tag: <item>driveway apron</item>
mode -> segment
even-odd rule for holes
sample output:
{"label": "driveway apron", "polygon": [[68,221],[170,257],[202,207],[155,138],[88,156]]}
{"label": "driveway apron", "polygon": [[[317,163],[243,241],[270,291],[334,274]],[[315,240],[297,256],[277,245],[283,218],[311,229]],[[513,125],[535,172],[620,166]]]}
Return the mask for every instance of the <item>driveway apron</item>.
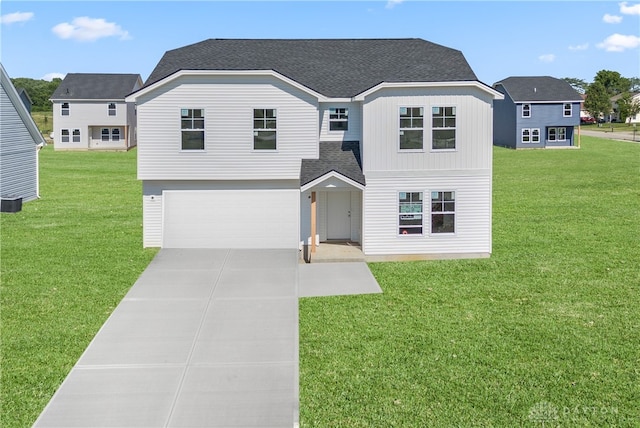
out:
{"label": "driveway apron", "polygon": [[289,427],[298,426],[298,252],[294,250],[220,250],[162,249],[106,322],[35,423],[37,427]]}

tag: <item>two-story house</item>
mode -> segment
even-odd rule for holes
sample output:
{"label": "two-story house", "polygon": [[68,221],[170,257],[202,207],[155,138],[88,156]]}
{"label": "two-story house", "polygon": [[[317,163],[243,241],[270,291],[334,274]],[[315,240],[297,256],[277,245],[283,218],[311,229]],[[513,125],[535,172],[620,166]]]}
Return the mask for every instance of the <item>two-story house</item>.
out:
{"label": "two-story house", "polygon": [[141,87],[143,82],[139,74],[108,74],[68,73],[52,95],[53,110],[54,146],[55,150],[128,150],[136,145],[136,115],[134,103],[126,103],[125,97]]}
{"label": "two-story house", "polygon": [[583,100],[581,95],[567,82],[561,79],[545,76],[539,77],[510,77],[495,83],[493,87],[504,95],[504,99],[496,101],[494,105],[494,114],[493,118],[494,128],[493,141],[495,145],[519,149],[528,148],[571,147],[576,145],[574,127],[580,125],[580,110]]}
{"label": "two-story house", "polygon": [[12,83],[4,67],[0,63],[0,196],[2,200],[2,211],[14,212],[21,208],[21,203],[39,198],[39,177],[38,152],[45,144],[45,140],[37,127],[18,92]]}
{"label": "two-story house", "polygon": [[143,183],[144,246],[190,248],[299,248],[327,240],[360,241],[363,252],[370,258],[415,255],[421,257],[483,257],[491,253],[492,146],[492,104],[503,95],[479,81],[460,51],[419,39],[231,40],[212,39],[166,52],[142,88],[125,99],[138,105],[138,177]]}

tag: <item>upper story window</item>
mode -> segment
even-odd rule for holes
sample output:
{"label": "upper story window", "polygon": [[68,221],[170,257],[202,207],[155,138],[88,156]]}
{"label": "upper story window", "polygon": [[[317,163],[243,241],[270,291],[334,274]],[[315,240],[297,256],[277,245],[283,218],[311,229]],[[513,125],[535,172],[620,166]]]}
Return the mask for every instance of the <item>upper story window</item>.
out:
{"label": "upper story window", "polygon": [[109,103],[108,108],[108,115],[111,116],[116,116],[116,104],[114,103]]}
{"label": "upper story window", "polygon": [[456,107],[432,107],[432,150],[450,150],[456,148]]}
{"label": "upper story window", "polygon": [[70,104],[66,102],[61,104],[61,115],[64,116],[69,116],[70,110],[69,105]]}
{"label": "upper story window", "polygon": [[431,234],[444,233],[455,233],[455,192],[449,191],[431,191]]}
{"label": "upper story window", "polygon": [[329,131],[348,131],[348,108],[329,108]]}
{"label": "upper story window", "polygon": [[399,192],[398,203],[398,213],[399,217],[398,226],[398,233],[401,235],[406,235],[423,234],[423,192]]}
{"label": "upper story window", "polygon": [[563,116],[566,117],[571,117],[572,115],[572,107],[571,103],[565,103],[563,106]]}
{"label": "upper story window", "polygon": [[204,150],[204,130],[205,126],[204,111],[203,109],[181,109],[181,146],[182,150]]}
{"label": "upper story window", "polygon": [[531,105],[529,104],[523,104],[522,109],[522,117],[525,118],[531,117]]}
{"label": "upper story window", "polygon": [[276,150],[277,146],[277,113],[276,109],[253,109],[253,146],[254,150]]}
{"label": "upper story window", "polygon": [[399,150],[422,150],[423,148],[424,111],[424,107],[400,107],[399,116],[400,125],[399,128]]}

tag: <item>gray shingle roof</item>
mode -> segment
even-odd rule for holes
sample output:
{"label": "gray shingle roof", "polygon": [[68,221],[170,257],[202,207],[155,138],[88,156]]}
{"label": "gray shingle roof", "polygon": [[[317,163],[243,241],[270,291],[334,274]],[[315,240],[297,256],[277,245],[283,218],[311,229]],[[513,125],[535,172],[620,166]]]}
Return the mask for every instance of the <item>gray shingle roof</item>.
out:
{"label": "gray shingle roof", "polygon": [[300,181],[301,187],[320,177],[334,171],[365,186],[365,179],[362,168],[359,145],[359,141],[347,141],[345,142],[321,142],[319,145],[319,159],[303,159],[301,167]]}
{"label": "gray shingle roof", "polygon": [[352,97],[382,82],[476,81],[477,77],[460,51],[419,39],[209,39],[201,42],[166,52],[144,84],[148,86],[180,70],[273,70],[327,97]]}
{"label": "gray shingle roof", "polygon": [[141,76],[138,74],[102,74],[80,73],[68,73],[58,87],[51,96],[51,99],[70,100],[79,99],[120,100],[125,98],[129,94],[134,91],[136,83]]}
{"label": "gray shingle roof", "polygon": [[510,77],[493,84],[494,89],[499,85],[503,86],[509,95],[515,102],[530,101],[538,101],[542,102],[555,101],[569,101],[582,102],[583,100],[580,94],[567,82],[563,80],[547,76],[533,76],[529,77]]}

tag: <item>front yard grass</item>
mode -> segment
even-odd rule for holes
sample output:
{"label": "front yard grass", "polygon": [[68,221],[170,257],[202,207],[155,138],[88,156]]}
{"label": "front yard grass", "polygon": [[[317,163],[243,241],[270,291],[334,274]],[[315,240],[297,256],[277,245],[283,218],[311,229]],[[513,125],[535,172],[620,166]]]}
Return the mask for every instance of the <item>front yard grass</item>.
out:
{"label": "front yard grass", "polygon": [[2,323],[1,346],[0,426],[7,428],[30,427],[98,330],[152,258],[156,251],[142,249],[142,228],[141,185],[136,179],[135,150],[125,153],[54,152],[51,145],[40,151],[41,199],[23,204],[21,213],[1,214],[0,237],[1,286],[0,303]]}
{"label": "front yard grass", "polygon": [[[385,293],[376,295],[301,299],[300,305],[301,419],[302,427],[579,426],[637,426],[640,422],[640,350],[640,287],[638,235],[640,145],[583,137],[581,150],[516,151],[494,148],[494,252],[491,259],[370,264]],[[141,184],[135,180],[135,150],[127,153],[54,152],[50,145],[41,151],[41,200],[24,204],[21,213],[1,215],[1,345],[0,426],[9,428],[30,426],[116,305],[157,252],[142,249]]]}
{"label": "front yard grass", "polygon": [[640,145],[583,137],[582,149],[517,151],[494,148],[494,251],[490,259],[391,263],[377,263],[369,265],[385,293],[377,295],[301,299],[300,307],[301,427],[516,427],[529,426],[640,427],[640,254],[638,250],[640,201]]}

